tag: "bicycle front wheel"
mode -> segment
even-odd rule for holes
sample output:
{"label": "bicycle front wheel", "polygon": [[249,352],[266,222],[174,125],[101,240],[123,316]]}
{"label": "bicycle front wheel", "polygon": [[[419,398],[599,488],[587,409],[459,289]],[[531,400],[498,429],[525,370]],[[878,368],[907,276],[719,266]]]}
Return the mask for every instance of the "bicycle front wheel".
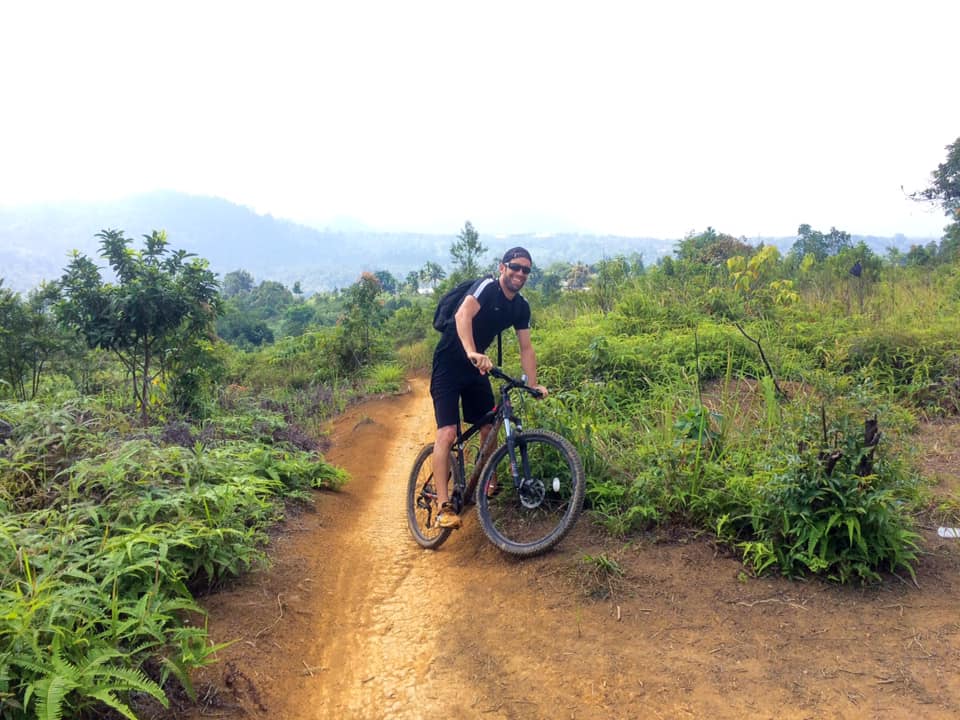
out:
{"label": "bicycle front wheel", "polygon": [[[433,472],[433,452],[434,444],[430,443],[422,448],[415,461],[409,478],[406,496],[406,510],[409,529],[416,542],[426,549],[437,549],[450,535],[452,529],[436,526],[436,519],[439,509]],[[447,479],[449,488],[454,488],[453,475],[458,472],[456,460],[451,452],[450,465],[450,473]]]}
{"label": "bicycle front wheel", "polygon": [[551,431],[534,430],[521,433],[515,440],[515,455],[521,479],[518,488],[512,478],[510,457],[506,443],[497,449],[484,469],[477,493],[477,507],[480,523],[489,540],[506,553],[526,557],[541,554],[556,545],[574,525],[582,509],[585,491],[585,478],[581,461],[572,445],[564,438]]}

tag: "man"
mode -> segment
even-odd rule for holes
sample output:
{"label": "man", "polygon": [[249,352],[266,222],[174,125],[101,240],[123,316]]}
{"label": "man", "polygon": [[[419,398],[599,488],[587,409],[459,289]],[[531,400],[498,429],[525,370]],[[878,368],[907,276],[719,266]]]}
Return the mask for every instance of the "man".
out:
{"label": "man", "polygon": [[[494,396],[487,373],[495,365],[484,352],[500,331],[512,326],[516,331],[520,352],[520,362],[529,384],[546,396],[546,388],[537,384],[537,360],[530,338],[530,307],[520,292],[531,272],[532,262],[530,253],[522,247],[515,247],[505,253],[499,265],[499,279],[484,278],[476,281],[467,293],[455,314],[455,323],[450,323],[444,331],[434,355],[430,389],[438,427],[433,456],[433,471],[440,510],[436,522],[442,527],[459,528],[460,520],[449,500],[448,478],[450,451],[456,439],[456,428],[459,418],[459,403],[462,398],[464,422],[473,423],[494,407]],[[481,441],[485,440],[491,429],[490,424],[481,430]]]}

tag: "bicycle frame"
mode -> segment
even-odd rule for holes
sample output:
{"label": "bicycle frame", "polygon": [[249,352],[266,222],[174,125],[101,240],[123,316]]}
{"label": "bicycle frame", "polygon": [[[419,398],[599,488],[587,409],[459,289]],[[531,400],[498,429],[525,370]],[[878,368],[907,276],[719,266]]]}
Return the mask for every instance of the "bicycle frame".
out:
{"label": "bicycle frame", "polygon": [[[496,448],[499,428],[504,428],[510,461],[511,476],[517,489],[522,485],[516,460],[515,447],[517,434],[522,432],[522,424],[519,417],[515,415],[510,394],[510,390],[526,388],[525,377],[518,381],[502,373],[497,367],[490,372],[493,376],[506,381],[499,389],[500,403],[487,413],[479,420],[468,427],[466,431],[461,432],[461,425],[458,420],[457,435],[454,445],[455,458],[459,471],[455,476],[455,487],[451,495],[458,513],[465,506],[473,501],[478,480],[489,457]],[[464,453],[467,443],[487,425],[491,425],[491,431],[482,445],[476,462],[471,472],[470,477],[466,479],[466,464]],[[525,478],[529,476],[529,469],[525,456],[522,460]]]}

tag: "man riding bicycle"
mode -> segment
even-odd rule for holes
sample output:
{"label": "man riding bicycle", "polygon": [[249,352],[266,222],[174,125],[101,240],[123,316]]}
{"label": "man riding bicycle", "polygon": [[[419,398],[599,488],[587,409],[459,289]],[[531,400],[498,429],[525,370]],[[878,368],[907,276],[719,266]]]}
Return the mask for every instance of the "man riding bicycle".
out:
{"label": "man riding bicycle", "polygon": [[[514,247],[504,254],[499,265],[499,278],[479,278],[469,289],[454,316],[455,321],[445,328],[434,353],[430,388],[438,428],[433,453],[433,473],[440,510],[437,520],[439,527],[460,528],[460,519],[449,501],[448,482],[439,480],[448,478],[451,449],[456,439],[460,402],[462,398],[464,422],[473,423],[494,407],[494,396],[487,373],[494,365],[485,352],[492,341],[500,332],[511,326],[515,329],[520,351],[520,362],[529,385],[538,389],[545,398],[548,389],[537,384],[537,360],[530,338],[530,307],[520,292],[531,270],[532,260],[530,253],[522,247]],[[488,425],[481,430],[481,443],[486,440],[492,426]]]}

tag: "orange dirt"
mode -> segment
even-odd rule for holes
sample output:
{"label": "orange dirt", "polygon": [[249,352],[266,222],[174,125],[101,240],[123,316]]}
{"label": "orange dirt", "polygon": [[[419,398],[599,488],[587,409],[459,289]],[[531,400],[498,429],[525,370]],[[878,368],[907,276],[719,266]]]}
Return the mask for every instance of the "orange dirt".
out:
{"label": "orange dirt", "polygon": [[[410,393],[357,405],[334,423],[329,460],[348,469],[354,478],[341,492],[319,494],[316,509],[291,519],[273,541],[271,569],[251,574],[205,601],[213,640],[236,642],[219,654],[220,662],[195,674],[202,704],[174,711],[181,718],[379,719],[452,718],[512,719],[705,718],[955,718],[960,711],[960,612],[960,541],[938,540],[934,528],[924,529],[926,551],[917,566],[918,587],[894,577],[877,588],[840,587],[822,582],[749,577],[738,561],[703,538],[650,536],[623,543],[599,535],[584,516],[571,536],[546,557],[517,562],[488,544],[471,512],[462,528],[437,553],[420,549],[409,536],[404,513],[405,480],[418,447],[434,433],[425,380],[413,380]],[[614,558],[627,574],[612,586],[588,576],[583,554]],[[934,463],[959,447],[954,443],[926,458]]]}

